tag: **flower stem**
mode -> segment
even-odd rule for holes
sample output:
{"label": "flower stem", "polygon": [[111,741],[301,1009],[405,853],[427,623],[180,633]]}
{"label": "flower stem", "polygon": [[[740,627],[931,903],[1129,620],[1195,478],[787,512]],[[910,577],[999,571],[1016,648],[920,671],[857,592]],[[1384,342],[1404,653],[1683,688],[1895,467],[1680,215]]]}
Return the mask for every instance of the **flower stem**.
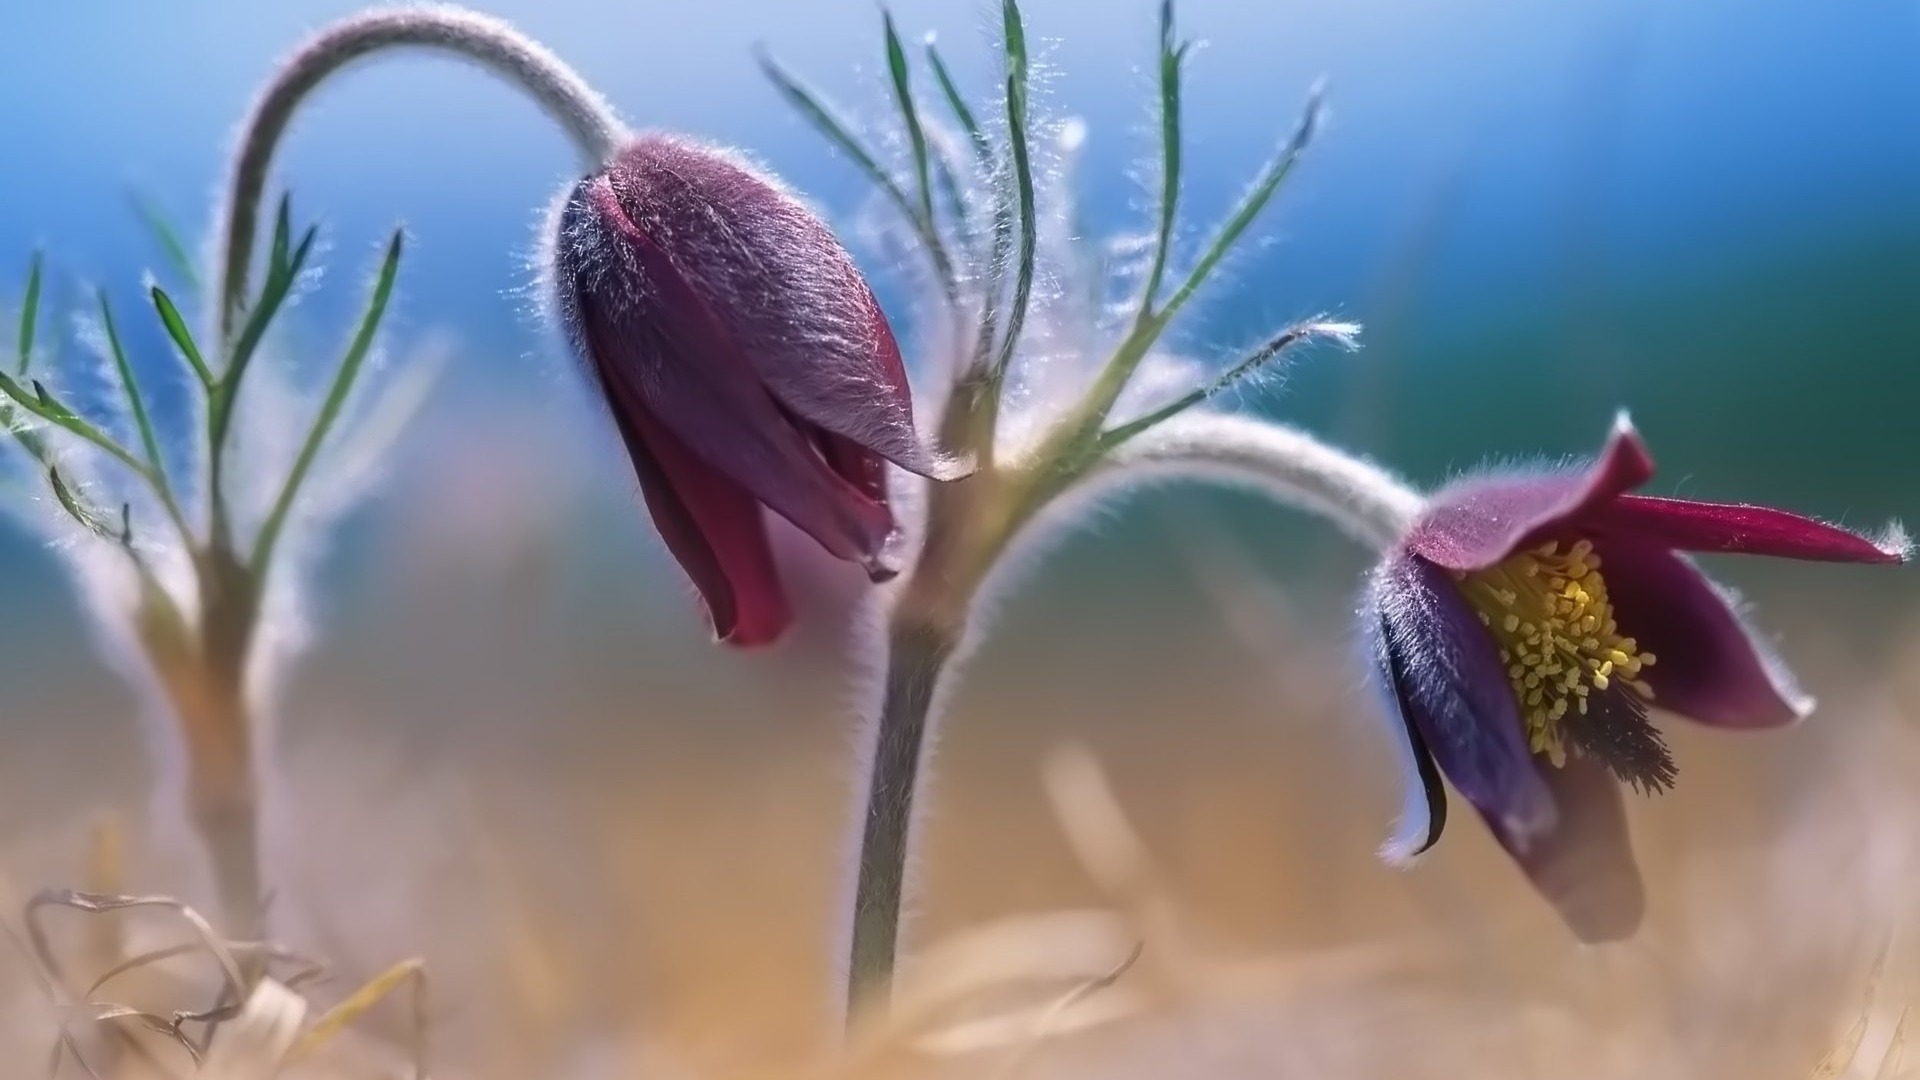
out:
{"label": "flower stem", "polygon": [[1061,456],[988,471],[933,490],[921,556],[899,592],[888,625],[885,671],[868,737],[866,788],[858,819],[859,842],[846,987],[848,1019],[885,1008],[896,965],[917,797],[928,756],[928,735],[939,719],[954,673],[952,664],[974,622],[978,596],[994,591],[993,572],[1047,507],[1064,496],[1078,502],[1098,493],[1131,487],[1158,474],[1244,483],[1279,503],[1309,511],[1378,551],[1396,544],[1419,513],[1422,498],[1389,472],[1294,429],[1234,416],[1188,415],[1172,418],[1093,459]]}
{"label": "flower stem", "polygon": [[262,940],[266,929],[264,890],[258,852],[258,782],[255,757],[255,729],[246,693],[246,664],[257,616],[254,591],[242,568],[213,554],[196,555],[202,607],[201,626],[191,628],[171,601],[156,588],[147,593],[137,611],[139,635],[187,757],[186,796],[188,818],[199,836],[212,869],[223,932],[238,940]]}
{"label": "flower stem", "polygon": [[866,1007],[884,1007],[896,964],[916,791],[939,682],[956,645],[953,635],[926,625],[895,623],[889,634],[886,676],[874,738],[863,814],[848,971],[847,1002],[849,1019]]}
{"label": "flower stem", "polygon": [[355,61],[392,48],[417,48],[448,53],[469,60],[525,91],[565,129],[591,168],[606,162],[628,137],[628,131],[604,99],[564,61],[505,22],[455,7],[425,7],[369,11],[338,22],[300,47],[275,73],[244,123],[231,173],[217,270],[220,342],[231,343],[247,291],[248,263],[256,233],[259,205],[273,153],[301,103],[331,75]]}

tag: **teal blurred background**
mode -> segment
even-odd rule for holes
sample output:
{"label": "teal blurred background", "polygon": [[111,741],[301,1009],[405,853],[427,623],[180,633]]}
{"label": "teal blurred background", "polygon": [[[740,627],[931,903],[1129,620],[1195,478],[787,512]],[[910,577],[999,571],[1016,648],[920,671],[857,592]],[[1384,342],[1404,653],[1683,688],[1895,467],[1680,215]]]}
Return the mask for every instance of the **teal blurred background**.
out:
{"label": "teal blurred background", "polygon": [[[1491,459],[1574,453],[1592,447],[1616,408],[1631,408],[1664,463],[1663,491],[1778,502],[1847,523],[1874,525],[1907,512],[1920,491],[1912,412],[1920,391],[1920,87],[1920,9],[1909,3],[1584,3],[1189,0],[1179,8],[1184,31],[1204,41],[1188,76],[1188,250],[1290,128],[1307,86],[1328,79],[1331,119],[1318,145],[1178,339],[1185,352],[1221,357],[1285,320],[1324,311],[1368,326],[1362,354],[1315,356],[1245,403],[1322,429],[1424,481]],[[386,59],[331,88],[299,122],[277,173],[329,239],[327,285],[303,299],[299,321],[324,346],[347,321],[384,230],[401,221],[411,237],[395,344],[448,339],[456,352],[440,396],[400,457],[491,475],[518,460],[529,490],[587,485],[594,498],[559,498],[566,572],[588,611],[612,602],[596,582],[637,577],[648,639],[662,648],[699,650],[680,582],[635,524],[627,466],[534,313],[529,262],[541,213],[575,168],[558,131],[511,91],[439,58]],[[55,309],[73,311],[96,283],[134,312],[144,274],[170,275],[129,201],[138,192],[196,237],[205,230],[231,130],[276,56],[352,4],[318,0],[270,4],[9,3],[0,14],[0,209],[1,297],[17,298],[30,251],[48,252]],[[753,49],[767,48],[861,118],[885,118],[876,12],[866,0],[724,0],[702,5],[500,1],[483,6],[517,21],[576,65],[634,121],[744,145],[843,221],[864,204],[865,183],[781,103],[754,67]],[[1152,128],[1153,4],[1034,0],[1027,14],[1046,66],[1043,108],[1087,121],[1082,213],[1091,233],[1140,228]],[[71,653],[80,629],[54,561],[20,530],[5,534],[8,612],[0,622],[0,672],[14,692],[64,693],[45,662]],[[1170,538],[1142,515],[1074,547],[1027,610],[1088,626],[1074,606],[1190,589],[1166,571]],[[460,484],[424,466],[397,474],[394,497],[357,516],[329,556],[328,618],[373,619],[385,598],[354,565],[392,543],[396,519],[458,515],[432,500]],[[1153,512],[1175,520],[1224,512],[1274,571],[1319,567],[1320,546],[1286,518],[1227,496],[1159,495]],[[935,33],[965,83],[985,91],[995,84],[990,9],[910,0],[893,8],[905,31]],[[479,481],[467,524],[485,531],[545,513]],[[1906,580],[1841,573],[1820,578],[1848,598],[1910,597]],[[137,364],[156,374],[170,362],[152,319],[124,319]],[[863,251],[898,322],[912,322],[911,299],[872,250]],[[1336,598],[1352,579],[1344,570],[1314,579]],[[1125,590],[1080,588],[1118,573],[1134,584]]]}
{"label": "teal blurred background", "polygon": [[[1184,238],[1189,250],[1292,125],[1308,85],[1328,79],[1331,122],[1250,243],[1178,333],[1185,352],[1220,357],[1284,321],[1322,311],[1367,324],[1363,353],[1314,356],[1243,403],[1318,427],[1424,481],[1491,459],[1575,453],[1593,446],[1616,408],[1631,408],[1664,463],[1663,491],[1774,502],[1863,526],[1908,513],[1920,491],[1920,440],[1912,435],[1920,372],[1920,9],[1909,3],[1468,2],[1187,0],[1179,20],[1203,44],[1189,70]],[[701,652],[680,580],[641,533],[625,462],[534,312],[529,261],[541,213],[575,168],[561,135],[515,93],[440,58],[385,59],[334,86],[301,118],[278,167],[302,212],[325,224],[329,278],[302,301],[299,321],[328,354],[386,229],[403,222],[411,238],[394,345],[450,340],[455,359],[383,502],[356,516],[330,553],[322,619],[377,625],[390,595],[371,571],[410,515],[475,530],[560,536],[554,592],[579,594],[565,619],[577,627],[623,597],[638,604],[608,648]],[[97,283],[132,312],[149,271],[178,287],[130,206],[138,192],[196,237],[206,230],[230,132],[277,55],[353,4],[316,0],[272,4],[97,2],[0,9],[0,240],[0,298],[17,299],[30,251],[47,251],[54,308],[71,312]],[[752,61],[764,46],[862,119],[885,119],[877,17],[867,0],[723,0],[699,5],[495,0],[484,9],[512,18],[575,64],[634,121],[744,145],[842,221],[868,198],[863,181],[779,101]],[[1026,12],[1045,64],[1043,108],[1088,122],[1081,192],[1090,233],[1139,229],[1149,205],[1154,4],[1034,0]],[[1183,540],[1152,523],[1223,513],[1271,571],[1307,570],[1336,611],[1352,578],[1346,563],[1324,575],[1324,543],[1288,518],[1226,495],[1173,493],[1064,557],[1015,617],[1037,633],[1099,624],[1151,596],[1193,598],[1169,561]],[[0,670],[10,694],[40,701],[72,690],[51,660],[72,656],[81,627],[56,562],[23,530],[5,532]],[[963,82],[986,93],[994,84],[993,11],[977,4],[909,0],[892,8],[905,33],[935,33]],[[1860,599],[1913,595],[1905,577],[1822,574],[1822,590]],[[138,366],[174,378],[154,320],[123,318]],[[912,322],[910,298],[874,251],[862,251],[897,322]],[[596,494],[536,508],[523,493],[585,486]],[[487,478],[525,474],[522,496]],[[570,528],[528,518],[570,513]],[[160,409],[184,407],[177,384]]]}

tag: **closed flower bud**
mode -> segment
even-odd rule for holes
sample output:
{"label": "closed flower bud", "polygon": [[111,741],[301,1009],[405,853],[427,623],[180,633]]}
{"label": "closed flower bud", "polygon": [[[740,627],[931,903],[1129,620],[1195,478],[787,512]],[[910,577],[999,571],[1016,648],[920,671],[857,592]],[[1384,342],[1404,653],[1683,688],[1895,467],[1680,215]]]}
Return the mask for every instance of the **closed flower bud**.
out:
{"label": "closed flower bud", "polygon": [[703,597],[719,639],[744,646],[770,642],[786,627],[791,615],[770,551],[762,507],[783,516],[838,558],[860,563],[875,582],[895,574],[896,523],[888,505],[885,462],[940,480],[963,474],[924,446],[915,429],[908,383],[896,340],[868,285],[825,223],[774,181],[724,151],[659,134],[640,135],[603,169],[578,182],[561,211],[552,269],[556,305],[572,343],[596,379],[625,441],[656,527]]}

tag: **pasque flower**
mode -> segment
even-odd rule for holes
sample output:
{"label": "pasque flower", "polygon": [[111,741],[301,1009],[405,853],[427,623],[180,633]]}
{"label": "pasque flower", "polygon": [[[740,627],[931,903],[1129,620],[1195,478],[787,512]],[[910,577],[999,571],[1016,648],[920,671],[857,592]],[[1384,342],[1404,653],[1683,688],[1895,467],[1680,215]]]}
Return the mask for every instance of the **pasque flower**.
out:
{"label": "pasque flower", "polygon": [[740,646],[770,642],[791,618],[771,554],[762,507],[788,519],[836,557],[860,563],[876,582],[896,573],[896,523],[888,504],[886,461],[933,478],[951,479],[962,472],[927,449],[917,436],[906,374],[895,338],[869,287],[829,228],[776,182],[724,151],[668,136],[641,135],[572,189],[560,212],[553,262],[554,298],[570,339],[601,387],[631,457],[656,527],[704,600],[718,637]]}
{"label": "pasque flower", "polygon": [[1674,782],[1675,763],[1648,714],[1655,708],[1720,728],[1764,728],[1796,721],[1813,707],[1784,667],[1746,627],[1730,596],[1679,552],[1741,553],[1835,562],[1894,563],[1908,554],[1903,536],[1874,539],[1774,508],[1630,495],[1653,476],[1653,461],[1624,415],[1599,456],[1585,467],[1544,473],[1496,472],[1461,480],[1437,492],[1375,574],[1364,613],[1379,677],[1402,725],[1419,785],[1417,804],[1387,852],[1408,859],[1437,841],[1446,815],[1442,776],[1480,813],[1504,848],[1583,939],[1602,942],[1633,932],[1644,902],[1626,831],[1620,785],[1653,793]]}

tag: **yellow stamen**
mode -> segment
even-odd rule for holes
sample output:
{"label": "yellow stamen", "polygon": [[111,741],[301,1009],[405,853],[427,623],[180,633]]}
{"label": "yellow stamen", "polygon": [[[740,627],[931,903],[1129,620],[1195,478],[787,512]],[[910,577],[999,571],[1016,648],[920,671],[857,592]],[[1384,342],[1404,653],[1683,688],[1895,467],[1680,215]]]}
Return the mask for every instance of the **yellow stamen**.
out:
{"label": "yellow stamen", "polygon": [[1635,639],[1619,635],[1599,559],[1589,541],[1581,540],[1563,549],[1553,542],[1516,554],[1486,570],[1455,575],[1463,591],[1497,641],[1501,658],[1521,708],[1530,748],[1557,766],[1565,763],[1566,748],[1559,722],[1571,709],[1586,715],[1591,690],[1605,691],[1615,684],[1650,701],[1653,692],[1640,676],[1657,658],[1638,649]]}

